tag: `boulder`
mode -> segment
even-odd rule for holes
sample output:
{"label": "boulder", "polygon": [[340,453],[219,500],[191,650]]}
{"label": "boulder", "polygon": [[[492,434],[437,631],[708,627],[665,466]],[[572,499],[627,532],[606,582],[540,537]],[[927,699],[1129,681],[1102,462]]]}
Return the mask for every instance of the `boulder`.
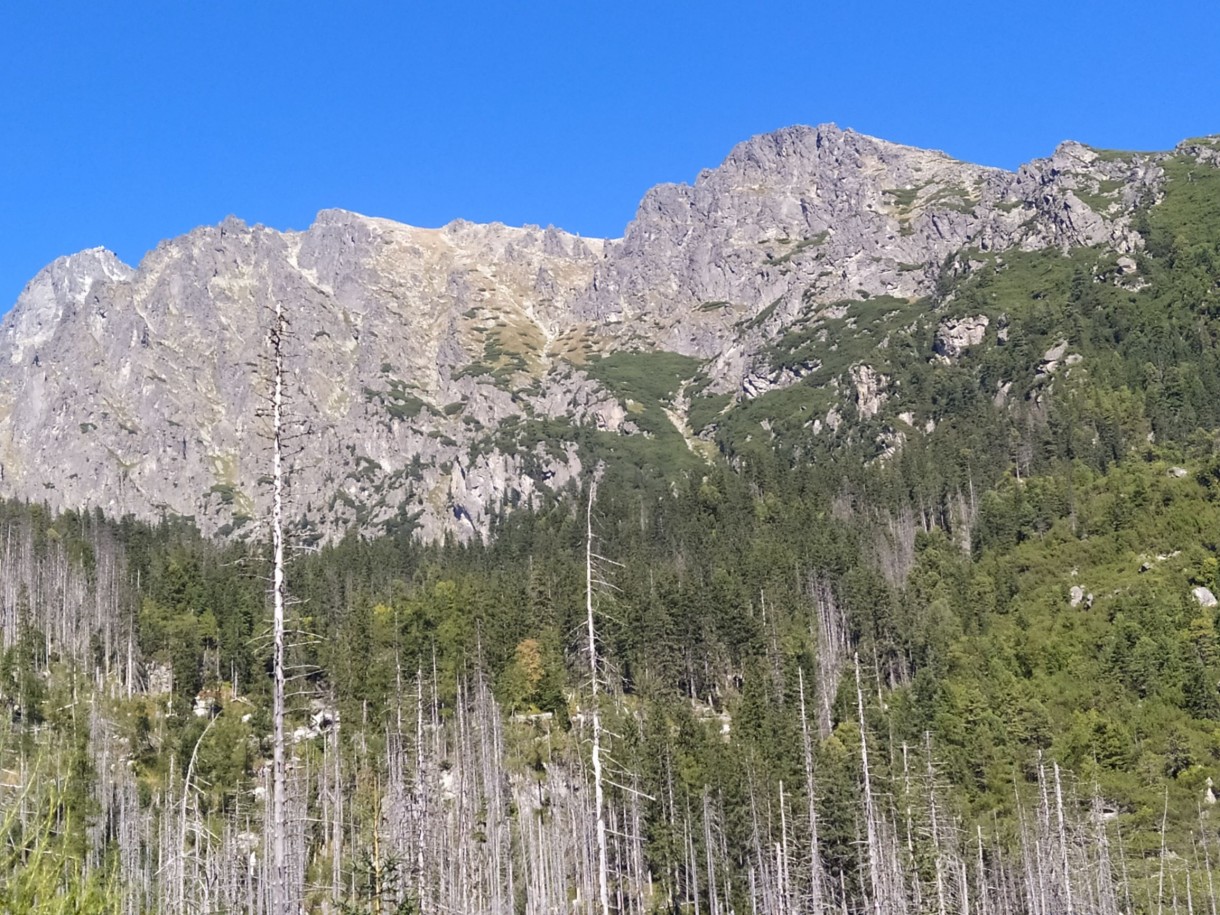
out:
{"label": "boulder", "polygon": [[1210,589],[1204,586],[1197,586],[1192,589],[1192,595],[1195,600],[1201,607],[1210,608],[1217,606],[1218,602],[1216,597]]}

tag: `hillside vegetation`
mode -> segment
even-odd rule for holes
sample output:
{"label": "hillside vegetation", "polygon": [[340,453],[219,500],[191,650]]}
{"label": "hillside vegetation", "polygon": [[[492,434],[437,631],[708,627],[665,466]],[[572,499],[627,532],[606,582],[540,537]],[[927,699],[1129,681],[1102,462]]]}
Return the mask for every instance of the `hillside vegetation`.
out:
{"label": "hillside vegetation", "polygon": [[[410,535],[343,540],[293,559],[293,892],[306,912],[598,912],[597,814],[607,820],[609,905],[615,912],[1100,913],[1215,910],[1212,864],[1220,855],[1213,783],[1220,772],[1220,346],[1220,170],[1186,154],[1166,159],[1164,194],[1137,213],[1142,248],[1128,259],[1106,249],[964,251],[945,260],[934,296],[912,302],[873,296],[813,309],[770,347],[772,369],[801,369],[789,385],[748,398],[712,393],[703,362],[669,353],[620,353],[589,361],[588,374],[626,401],[640,435],[617,437],[592,427],[521,423],[517,446],[570,439],[589,475],[558,493],[502,510],[487,542],[422,544]],[[262,544],[216,544],[170,516],[157,526],[8,502],[0,512],[3,737],[0,741],[0,901],[8,911],[258,911],[266,890],[263,815],[270,728],[265,553]],[[587,558],[592,563],[600,698],[590,699],[590,659],[582,654]],[[609,745],[605,805],[596,809],[589,753],[594,701]],[[945,354],[944,327],[985,316],[980,340]],[[594,466],[601,477],[590,521],[584,504]]]}

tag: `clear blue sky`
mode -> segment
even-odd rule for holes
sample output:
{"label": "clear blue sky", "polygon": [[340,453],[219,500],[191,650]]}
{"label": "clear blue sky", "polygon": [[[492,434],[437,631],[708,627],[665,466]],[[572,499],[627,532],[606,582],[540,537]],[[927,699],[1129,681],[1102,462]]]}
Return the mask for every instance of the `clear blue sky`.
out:
{"label": "clear blue sky", "polygon": [[0,313],[38,269],[58,255],[102,244],[133,265],[159,241],[232,214],[279,228],[306,228],[320,208],[341,207],[430,227],[455,219],[555,225],[587,235],[619,236],[647,187],[662,181],[689,181],[748,136],[790,124],[832,122],[899,142],[939,148],[962,159],[1009,167],[1048,153],[1065,137],[1107,147],[1161,149],[1191,135],[1220,132],[1220,15],[1211,2],[968,2],[655,0],[492,2],[281,2],[277,0],[0,3]]}

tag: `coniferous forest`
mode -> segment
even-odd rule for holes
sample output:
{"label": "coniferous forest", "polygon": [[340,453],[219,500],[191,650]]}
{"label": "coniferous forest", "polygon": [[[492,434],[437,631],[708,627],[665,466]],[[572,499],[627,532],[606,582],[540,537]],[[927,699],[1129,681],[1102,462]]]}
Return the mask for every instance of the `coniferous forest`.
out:
{"label": "coniferous forest", "polygon": [[[879,418],[849,414],[835,431],[810,432],[800,386],[734,406],[695,393],[691,405],[716,453],[706,460],[659,436],[609,446],[596,430],[570,429],[590,472],[558,495],[503,508],[487,540],[421,544],[406,524],[396,535],[288,549],[285,896],[294,911],[341,913],[799,913],[1005,915],[1216,913],[1220,831],[1213,780],[1220,776],[1220,323],[1220,170],[1170,161],[1165,198],[1139,215],[1138,285],[1119,281],[1114,252],[1084,248],[950,258],[934,298],[905,307],[937,316],[987,314],[1005,333],[951,361],[934,359],[934,324],[897,320],[883,356],[907,406],[934,421],[886,441]],[[156,524],[13,502],[0,506],[0,903],[9,912],[268,912],[272,664],[270,535],[228,542],[202,539],[189,519],[166,517]],[[607,384],[658,375],[648,353],[600,368]],[[803,359],[815,337],[795,331],[776,343],[775,359]]]}

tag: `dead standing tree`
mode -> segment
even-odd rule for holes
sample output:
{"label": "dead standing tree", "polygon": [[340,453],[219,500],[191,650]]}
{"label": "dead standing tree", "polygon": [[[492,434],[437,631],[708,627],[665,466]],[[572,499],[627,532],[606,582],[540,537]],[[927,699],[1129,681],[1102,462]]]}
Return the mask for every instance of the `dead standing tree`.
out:
{"label": "dead standing tree", "polygon": [[306,823],[310,795],[308,770],[296,771],[288,724],[290,700],[309,694],[305,676],[318,672],[302,652],[305,644],[317,639],[293,620],[295,601],[291,599],[287,582],[288,526],[293,458],[300,450],[297,442],[310,434],[309,421],[294,405],[294,394],[299,392],[289,365],[294,353],[291,321],[285,311],[282,297],[268,281],[267,289],[269,318],[267,322],[265,359],[258,380],[265,388],[265,404],[258,416],[267,423],[264,432],[271,450],[271,472],[261,481],[270,487],[269,523],[271,536],[271,565],[269,584],[271,611],[270,626],[258,640],[262,651],[270,642],[272,687],[272,755],[264,811],[264,840],[259,889],[266,915],[296,915],[302,903],[309,838]]}
{"label": "dead standing tree", "polygon": [[[596,607],[595,594],[618,591],[598,568],[620,564],[595,552],[593,509],[596,501],[597,477],[590,484],[586,509],[585,587],[585,612],[581,630],[581,653],[588,665],[590,684],[591,765],[593,781],[593,809],[588,813],[594,824],[593,847],[585,872],[588,878],[582,887],[581,897],[589,899],[589,911],[607,915],[612,911],[644,911],[647,880],[638,807],[640,798],[654,800],[639,789],[638,774],[612,757],[607,751],[606,738],[613,735],[604,725],[604,698],[618,696],[614,685],[618,675],[610,675],[597,630],[597,616],[605,614]],[[622,713],[622,708],[615,706],[615,714]]]}
{"label": "dead standing tree", "polygon": [[596,495],[596,479],[590,485],[586,515],[586,645],[591,681],[592,761],[594,780],[597,853],[597,871],[600,915],[609,915],[609,899],[605,805],[601,750],[602,731],[599,704],[599,682],[600,678],[598,644],[594,617],[593,594],[594,579],[593,570],[594,553],[593,542],[592,511]]}
{"label": "dead standing tree", "polygon": [[285,745],[286,631],[286,603],[284,515],[286,480],[284,465],[286,432],[285,345],[289,327],[280,298],[274,295],[273,316],[267,339],[271,357],[270,431],[272,448],[272,497],[271,516],[272,538],[272,640],[273,720],[270,813],[267,832],[270,843],[268,869],[269,915],[290,915],[295,909],[294,879],[288,865],[287,765]]}

